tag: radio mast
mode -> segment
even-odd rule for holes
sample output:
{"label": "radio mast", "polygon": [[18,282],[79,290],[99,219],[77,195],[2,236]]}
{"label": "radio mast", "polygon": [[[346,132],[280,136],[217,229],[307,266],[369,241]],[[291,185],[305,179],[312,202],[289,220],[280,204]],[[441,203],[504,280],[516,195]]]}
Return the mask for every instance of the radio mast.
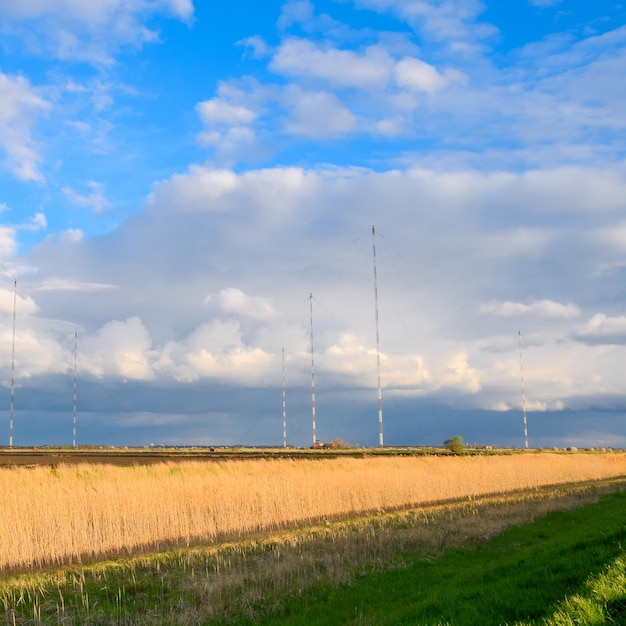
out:
{"label": "radio mast", "polygon": [[378,295],[377,276],[376,253],[376,240],[375,227],[373,224],[372,229],[373,268],[374,282],[375,316],[376,338],[377,375],[378,405],[379,444],[380,447],[383,447],[383,422],[382,395],[380,367],[380,350],[379,327]]}
{"label": "radio mast", "polygon": [[10,393],[10,416],[9,439],[9,447],[13,447],[13,435],[14,413],[14,381],[15,359],[15,342],[16,320],[16,292],[17,280],[14,281],[13,308],[12,352],[11,370]]}
{"label": "radio mast", "polygon": [[523,421],[524,428],[525,448],[528,449],[529,445],[528,437],[527,422],[526,404],[524,375],[522,355],[522,340],[521,331],[518,331],[519,342],[520,364],[521,388],[522,399]]}
{"label": "radio mast", "polygon": [[283,427],[283,447],[286,448],[287,446],[287,433],[286,410],[286,398],[285,375],[285,351],[283,346],[282,351],[282,405]]}
{"label": "radio mast", "polygon": [[309,297],[310,307],[310,340],[311,362],[311,374],[312,396],[312,431],[313,447],[315,447],[317,442],[316,431],[316,411],[315,388],[314,350],[313,337],[313,297],[311,292]]}
{"label": "radio mast", "polygon": [[73,448],[76,448],[77,443],[76,440],[77,409],[77,339],[78,335],[75,331],[74,338],[74,366],[73,389],[73,420],[72,443]]}

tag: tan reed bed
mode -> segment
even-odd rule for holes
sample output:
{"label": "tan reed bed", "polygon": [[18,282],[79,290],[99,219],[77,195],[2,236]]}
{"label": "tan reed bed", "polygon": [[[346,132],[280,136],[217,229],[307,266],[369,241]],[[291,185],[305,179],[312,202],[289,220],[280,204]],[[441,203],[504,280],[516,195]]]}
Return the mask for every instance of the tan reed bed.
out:
{"label": "tan reed bed", "polygon": [[0,567],[4,571],[75,562],[115,553],[129,554],[137,550],[175,544],[181,545],[240,537],[259,532],[331,518],[420,505],[426,503],[582,481],[595,480],[626,475],[626,453],[563,454],[527,453],[509,456],[332,458],[309,460],[253,460],[218,462],[191,461],[174,464],[127,467],[93,465],[0,469]]}

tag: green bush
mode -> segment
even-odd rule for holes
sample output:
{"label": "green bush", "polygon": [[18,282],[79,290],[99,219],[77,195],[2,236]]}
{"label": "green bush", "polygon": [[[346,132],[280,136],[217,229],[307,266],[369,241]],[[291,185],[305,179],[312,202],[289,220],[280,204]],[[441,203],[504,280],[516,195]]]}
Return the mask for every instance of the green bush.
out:
{"label": "green bush", "polygon": [[461,436],[458,435],[444,441],[444,446],[449,450],[455,454],[461,454],[465,452],[465,444]]}

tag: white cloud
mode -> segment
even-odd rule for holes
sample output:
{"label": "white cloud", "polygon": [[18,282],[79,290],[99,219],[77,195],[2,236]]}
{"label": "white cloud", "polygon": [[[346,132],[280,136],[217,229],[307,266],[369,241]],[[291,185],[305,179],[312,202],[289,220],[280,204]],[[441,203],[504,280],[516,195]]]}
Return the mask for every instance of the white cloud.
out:
{"label": "white cloud", "polygon": [[44,213],[38,212],[31,218],[29,223],[21,224],[15,226],[16,230],[27,231],[35,231],[47,228],[47,221],[46,217]]}
{"label": "white cloud", "polygon": [[81,366],[83,370],[92,374],[97,377],[120,377],[135,380],[151,380],[155,376],[153,368],[156,355],[152,348],[152,341],[148,330],[139,317],[134,316],[122,321],[117,320],[108,322],[92,335],[81,336]]}
{"label": "white cloud", "polygon": [[242,154],[249,153],[249,148],[254,146],[256,139],[255,131],[251,127],[238,126],[234,126],[222,132],[214,131],[204,131],[198,135],[198,140],[201,145],[206,146],[213,146],[221,162],[226,163],[236,162],[240,159]]}
{"label": "white cloud", "polygon": [[294,26],[298,27],[307,33],[319,33],[326,37],[332,37],[340,33],[346,34],[347,27],[333,19],[329,14],[325,13],[319,15],[315,13],[315,8],[313,4],[310,0],[288,0],[281,6],[281,13],[277,23],[279,31],[285,31]]}
{"label": "white cloud", "polygon": [[0,226],[0,257],[12,257],[15,253],[17,246],[15,236],[16,235],[15,228],[12,227]]}
{"label": "white cloud", "polygon": [[251,56],[256,59],[259,59],[269,55],[271,51],[270,46],[259,36],[251,36],[237,42],[238,45],[245,47],[246,51],[251,50]]}
{"label": "white cloud", "polygon": [[[22,317],[16,329],[14,345],[12,339],[12,335],[5,331],[0,334],[0,345],[3,352],[10,355],[15,345],[15,356],[14,371],[18,386],[25,380],[39,375],[56,374],[68,371],[70,361],[69,356],[57,338],[49,336],[35,323],[25,325]],[[6,360],[3,364],[6,368]]]}
{"label": "white cloud", "polygon": [[42,228],[47,228],[47,220],[45,214],[40,212],[35,215],[31,220],[31,227],[38,230]]}
{"label": "white cloud", "polygon": [[68,200],[73,204],[80,207],[89,208],[96,214],[104,213],[111,203],[105,197],[103,193],[103,185],[95,181],[90,181],[86,184],[91,188],[92,192],[86,195],[81,195],[69,187],[65,187],[61,190]]}
{"label": "white cloud", "polygon": [[540,300],[527,304],[509,301],[499,302],[495,301],[488,304],[481,305],[479,312],[484,313],[491,314],[502,317],[511,317],[529,314],[549,318],[558,318],[571,319],[580,316],[581,312],[580,308],[574,303],[563,304],[552,300]]}
{"label": "white cloud", "polygon": [[84,235],[80,229],[68,229],[62,233],[60,238],[64,241],[73,242],[77,242],[83,239]]}
{"label": "white cloud", "polygon": [[40,95],[38,90],[32,87],[28,81],[22,76],[10,76],[0,72],[0,151],[6,154],[4,164],[18,179],[39,181],[43,178],[39,168],[40,157],[38,147],[32,135],[32,129],[40,115],[46,113],[49,109],[49,104]]}
{"label": "white cloud", "polygon": [[[349,377],[354,383],[364,387],[371,387],[377,376],[377,356],[375,348],[364,340],[349,332],[341,333],[337,342],[332,345],[322,354],[317,356],[317,360],[323,364],[324,369],[344,378]],[[395,355],[381,352],[380,356],[381,366],[381,385],[392,394],[404,390],[409,390],[416,395],[433,387],[433,376],[426,366],[422,356],[413,354]]]}
{"label": "white cloud", "polygon": [[278,49],[270,64],[270,70],[290,76],[320,80],[341,88],[350,87],[365,89],[383,88],[390,79],[394,61],[382,46],[371,46],[362,54],[347,50],[342,50],[330,47],[324,48],[310,41],[301,39],[288,39]]}
{"label": "white cloud", "polygon": [[278,24],[279,28],[285,29],[295,24],[302,23],[309,23],[313,20],[314,14],[314,6],[310,0],[289,0],[284,3],[281,9],[281,15]]}
{"label": "white cloud", "polygon": [[[107,24],[111,21],[112,15],[118,14],[130,16],[145,10],[144,3],[138,0],[91,0],[88,4],[79,0],[22,0],[18,3],[7,0],[0,0],[0,12],[10,19],[34,19],[39,17],[56,15],[77,21],[87,26]],[[193,3],[189,0],[158,0],[151,3],[150,11],[160,11],[169,13],[181,19],[190,19],[193,14]]]}
{"label": "white cloud", "polygon": [[228,314],[244,316],[259,320],[267,320],[272,319],[275,315],[274,309],[269,299],[262,297],[249,296],[239,289],[230,287],[221,290],[215,295],[210,294],[205,298],[204,303],[209,305],[213,304],[221,311]]}
{"label": "white cloud", "polygon": [[14,309],[14,299],[16,314],[19,309],[20,315],[32,315],[38,312],[38,307],[32,298],[19,293],[21,286],[18,291],[17,291],[0,288],[0,312],[12,314]]}
{"label": "white cloud", "polygon": [[35,291],[70,291],[87,292],[114,289],[116,285],[111,284],[93,283],[61,278],[51,278],[30,286],[31,289]]}
{"label": "white cloud", "polygon": [[479,371],[470,365],[468,361],[470,355],[463,353],[458,353],[451,358],[445,365],[445,369],[441,375],[440,382],[441,386],[459,389],[474,394],[478,393],[481,389],[481,375]]}
{"label": "white cloud", "polygon": [[227,321],[215,321],[201,325],[182,342],[169,342],[163,347],[156,365],[156,370],[181,382],[190,383],[202,378],[208,378],[239,383],[244,380],[252,381],[255,385],[267,378],[268,366],[274,357],[258,347],[247,346],[243,340],[239,322],[232,320]]}
{"label": "white cloud", "polygon": [[250,124],[257,118],[256,113],[246,107],[233,105],[220,99],[213,99],[199,103],[196,107],[203,121],[208,124],[215,123],[219,123],[228,125],[243,124]]}
{"label": "white cloud", "polygon": [[[358,16],[342,25],[308,1],[284,2],[277,34],[264,31],[240,41],[234,56],[226,49],[216,65],[184,55],[184,28],[169,29],[161,53],[199,65],[158,75],[161,55],[125,55],[158,38],[159,23],[171,16],[191,23],[194,8],[189,0],[0,1],[0,35],[11,62],[27,71],[34,67],[19,52],[37,53],[37,73],[51,83],[42,90],[29,80],[3,74],[0,95],[0,156],[14,179],[1,189],[0,274],[7,278],[0,313],[0,369],[6,379],[11,332],[11,277],[22,285],[18,310],[20,376],[68,371],[71,361],[68,336],[80,329],[82,370],[109,381],[130,380],[163,393],[183,382],[208,395],[222,383],[237,387],[237,398],[280,382],[280,349],[285,346],[290,384],[300,394],[310,380],[308,293],[315,293],[315,342],[319,401],[341,394],[357,403],[376,382],[370,227],[377,224],[382,382],[385,393],[416,411],[431,400],[458,407],[519,408],[518,322],[523,321],[528,406],[537,410],[560,409],[576,398],[587,407],[607,402],[624,403],[622,367],[626,328],[621,309],[626,259],[624,132],[625,27],[588,38],[574,30],[516,50],[488,46],[495,31],[480,0],[361,0],[323,5],[335,15]],[[189,142],[193,132],[208,154]],[[137,198],[153,185],[143,207]],[[387,11],[383,20],[366,10]]]}
{"label": "white cloud", "polygon": [[397,63],[395,70],[395,79],[399,86],[403,87],[432,93],[441,89],[447,84],[447,80],[435,67],[416,58],[406,58]]}
{"label": "white cloud", "polygon": [[193,17],[193,0],[159,0],[147,3],[142,0],[91,0],[87,3],[80,0],[23,0],[16,2],[9,0],[0,0],[0,15],[3,19],[5,32],[21,37],[24,45],[41,54],[51,52],[61,59],[74,61],[79,60],[108,65],[119,48],[125,46],[140,47],[145,43],[157,41],[159,34],[146,25],[149,18],[155,15],[165,15],[189,22]]}
{"label": "white cloud", "polygon": [[[576,42],[571,36],[554,49],[514,51],[502,64],[492,64],[485,44],[496,30],[477,20],[485,7],[480,3],[455,0],[438,5],[418,1],[371,0],[360,4],[381,11],[391,11],[429,37],[423,48],[382,35],[362,32],[337,30],[322,39],[316,38],[318,19],[310,2],[290,2],[285,9],[288,23],[303,25],[305,35],[285,38],[274,51],[267,67],[277,75],[276,81],[246,77],[221,83],[203,119],[207,130],[198,136],[202,144],[215,150],[216,161],[232,166],[236,161],[254,162],[293,144],[299,137],[316,138],[390,139],[394,144],[370,146],[384,159],[436,163],[448,169],[464,167],[522,169],[540,179],[544,167],[558,164],[562,169],[562,181],[552,175],[543,182],[552,185],[556,206],[588,206],[587,195],[595,196],[598,208],[618,205],[620,196],[610,192],[616,180],[609,171],[606,180],[586,180],[577,175],[576,166],[623,153],[622,129],[626,123],[621,104],[624,98],[623,86],[612,78],[623,73],[626,58],[621,51],[624,35],[617,30]],[[329,119],[328,129],[320,120]]]}
{"label": "white cloud", "polygon": [[538,198],[551,201],[546,204],[546,209],[554,211],[580,211],[584,212],[609,211],[623,211],[624,203],[621,196],[626,190],[626,171],[622,165],[615,167],[603,167],[595,168],[575,166],[565,166],[527,171],[523,177],[528,180],[528,186]]}
{"label": "white cloud", "polygon": [[230,83],[226,82],[219,84],[218,97],[197,103],[196,109],[206,129],[197,135],[197,139],[201,145],[213,147],[222,164],[228,164],[236,161],[242,157],[249,158],[254,152],[257,136],[257,128],[262,127],[263,120],[259,119],[268,99],[273,102],[273,96],[269,96],[267,88],[259,86],[255,81],[241,83],[234,81]]}
{"label": "white cloud", "polygon": [[626,316],[609,317],[602,313],[597,313],[583,326],[575,330],[571,335],[573,339],[584,343],[601,345],[606,344],[626,344]]}
{"label": "white cloud", "polygon": [[182,211],[215,209],[218,205],[215,201],[234,192],[240,186],[240,180],[234,172],[224,169],[215,170],[198,166],[192,166],[188,174],[176,174],[170,180],[156,184],[154,191],[148,199],[148,204],[153,203],[158,198],[159,203],[170,207],[174,202]]}
{"label": "white cloud", "polygon": [[286,99],[288,103],[288,118],[285,124],[285,131],[291,134],[300,135],[318,139],[327,139],[344,135],[354,130],[357,122],[355,117],[341,102],[333,93],[325,92],[309,92],[296,88],[291,88]]}
{"label": "white cloud", "polygon": [[[51,237],[25,260],[39,272],[31,283],[41,309],[40,336],[64,344],[48,326],[52,319],[67,319],[83,327],[81,346],[89,372],[106,378],[167,382],[219,381],[242,387],[276,385],[280,378],[280,348],[286,347],[291,385],[305,385],[310,377],[308,293],[315,293],[315,343],[320,395],[332,388],[367,389],[375,387],[376,361],[373,321],[370,228],[376,223],[378,238],[382,381],[385,393],[402,399],[428,397],[466,407],[516,407],[519,402],[519,356],[512,316],[532,316],[532,331],[524,336],[528,400],[549,410],[576,398],[620,394],[619,355],[623,319],[608,318],[581,325],[580,301],[591,307],[588,283],[599,254],[605,262],[623,257],[620,249],[597,245],[594,229],[583,229],[572,244],[572,232],[581,219],[601,215],[607,226],[622,220],[620,211],[593,212],[590,198],[575,211],[555,211],[551,186],[542,179],[520,173],[461,171],[452,173],[423,168],[379,172],[362,168],[270,168],[241,172],[198,165],[155,185],[144,209],[106,237],[82,239],[77,246]],[[604,276],[593,291],[610,296],[621,282],[617,274]],[[591,167],[577,174],[589,181],[598,173]],[[528,299],[532,293],[555,293],[552,299]],[[590,254],[572,255],[573,246]]]}
{"label": "white cloud", "polygon": [[449,0],[445,2],[432,2],[421,0],[357,0],[357,6],[366,7],[381,11],[391,11],[407,22],[427,38],[448,43],[455,51],[472,51],[477,44],[497,33],[497,29],[491,25],[477,20],[478,16],[485,10],[485,5],[479,0]]}
{"label": "white cloud", "polygon": [[608,245],[617,250],[626,250],[626,222],[618,222],[620,223],[613,224],[608,228],[602,228],[598,230],[597,237],[599,242],[604,245]]}

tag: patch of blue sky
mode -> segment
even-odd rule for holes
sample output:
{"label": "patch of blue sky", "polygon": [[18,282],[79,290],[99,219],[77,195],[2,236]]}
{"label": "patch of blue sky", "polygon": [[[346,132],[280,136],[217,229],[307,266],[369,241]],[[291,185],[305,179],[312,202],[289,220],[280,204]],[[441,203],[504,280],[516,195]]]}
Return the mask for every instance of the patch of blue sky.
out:
{"label": "patch of blue sky", "polygon": [[577,0],[538,1],[526,0],[510,0],[506,3],[493,1],[485,3],[485,9],[480,19],[493,25],[498,29],[499,35],[495,40],[498,52],[505,53],[522,48],[528,43],[540,41],[557,33],[577,40],[587,37],[602,34],[626,24],[626,5],[615,0],[596,0],[592,2],[581,2]]}

